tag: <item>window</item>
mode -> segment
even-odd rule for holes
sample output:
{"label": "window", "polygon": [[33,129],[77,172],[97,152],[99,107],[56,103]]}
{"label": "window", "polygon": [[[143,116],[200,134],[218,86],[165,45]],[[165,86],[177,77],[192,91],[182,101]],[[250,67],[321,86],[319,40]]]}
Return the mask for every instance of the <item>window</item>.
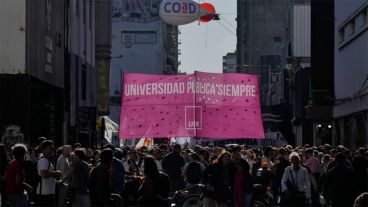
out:
{"label": "window", "polygon": [[84,100],[86,100],[87,90],[86,92],[87,86],[87,76],[86,67],[83,63],[82,68],[82,75],[81,80],[82,78],[81,83],[82,84],[81,88],[82,92],[81,90],[81,96],[82,100],[86,101]]}
{"label": "window", "polygon": [[342,27],[339,31],[339,43],[340,43],[344,42],[345,38],[345,29],[343,28]]}
{"label": "window", "polygon": [[349,31],[348,29],[349,33],[348,35],[351,36],[355,34],[355,19],[353,19],[348,25]]}
{"label": "window", "polygon": [[156,32],[136,32],[134,35],[134,43],[137,44],[156,44],[157,42],[157,36]]}
{"label": "window", "polygon": [[90,0],[89,3],[89,29],[92,30],[92,0]]}
{"label": "window", "polygon": [[86,14],[87,16],[86,11],[86,0],[83,0],[83,23],[86,24]]}
{"label": "window", "polygon": [[361,27],[363,27],[367,25],[367,9],[364,9],[360,15],[361,23]]}
{"label": "window", "polygon": [[157,42],[157,32],[153,31],[122,31],[122,36],[121,38],[122,44],[130,42],[129,43],[135,42],[133,43],[135,44],[156,44]]}

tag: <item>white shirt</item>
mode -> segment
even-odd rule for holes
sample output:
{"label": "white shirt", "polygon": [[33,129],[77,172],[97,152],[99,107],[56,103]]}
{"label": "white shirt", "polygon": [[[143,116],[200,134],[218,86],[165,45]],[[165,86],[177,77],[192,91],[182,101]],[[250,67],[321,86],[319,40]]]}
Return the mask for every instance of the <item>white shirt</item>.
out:
{"label": "white shirt", "polygon": [[[41,182],[39,185],[38,183],[36,194],[47,195],[51,195],[55,194],[56,179],[52,177],[48,177],[50,178],[41,178],[42,186],[42,192],[40,193]],[[39,176],[41,176],[41,171],[44,170],[54,171],[54,167],[53,165],[47,158],[43,157],[44,158],[40,158],[37,163],[37,168]]]}
{"label": "white shirt", "polygon": [[57,161],[56,168],[59,172],[60,170],[62,174],[62,178],[66,178],[65,177],[70,171],[70,164],[68,160],[65,156],[61,155],[60,155]]}
{"label": "white shirt", "polygon": [[[300,192],[305,192],[306,194],[306,198],[311,198],[311,190],[310,183],[309,174],[307,169],[303,167],[300,167],[298,171],[296,173],[292,166],[290,166],[285,169],[281,183],[282,191],[283,192],[287,190],[286,181],[288,180],[296,186]],[[293,177],[293,179],[292,180],[291,173]],[[294,183],[293,181],[294,179]]]}

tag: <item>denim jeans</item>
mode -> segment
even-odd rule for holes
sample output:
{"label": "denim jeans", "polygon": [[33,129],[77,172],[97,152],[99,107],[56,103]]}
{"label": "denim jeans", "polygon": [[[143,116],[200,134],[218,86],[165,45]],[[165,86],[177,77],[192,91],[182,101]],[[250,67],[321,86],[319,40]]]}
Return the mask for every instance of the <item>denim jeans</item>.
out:
{"label": "denim jeans", "polygon": [[28,196],[26,192],[18,194],[9,193],[7,194],[8,202],[10,207],[27,207],[28,205]]}

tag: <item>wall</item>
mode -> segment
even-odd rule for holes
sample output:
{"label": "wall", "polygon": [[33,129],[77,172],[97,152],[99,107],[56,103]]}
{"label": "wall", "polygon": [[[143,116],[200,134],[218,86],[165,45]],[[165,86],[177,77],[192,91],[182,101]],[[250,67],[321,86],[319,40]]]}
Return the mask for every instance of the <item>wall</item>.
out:
{"label": "wall", "polygon": [[1,30],[0,37],[0,73],[13,74],[25,73],[26,65],[26,4],[26,0],[19,0],[15,1],[11,0],[2,0],[0,3],[0,24]]}
{"label": "wall", "polygon": [[[335,0],[335,15],[336,19],[335,24],[335,73],[334,77],[335,83],[335,97],[339,100],[335,102],[334,109],[334,117],[339,117],[364,110],[368,109],[368,98],[364,92],[352,99],[341,100],[350,97],[357,92],[363,87],[364,88],[363,84],[367,78],[368,72],[368,46],[367,48],[368,40],[368,17],[365,15],[365,25],[361,20],[359,14],[353,13],[363,8],[367,9],[368,3],[364,0],[347,1],[339,0]],[[351,20],[355,16],[357,17],[355,25],[355,31],[353,35],[357,35],[352,38],[348,32],[349,26],[344,27],[345,29],[344,41],[342,43],[339,30],[343,27],[345,21]]]}

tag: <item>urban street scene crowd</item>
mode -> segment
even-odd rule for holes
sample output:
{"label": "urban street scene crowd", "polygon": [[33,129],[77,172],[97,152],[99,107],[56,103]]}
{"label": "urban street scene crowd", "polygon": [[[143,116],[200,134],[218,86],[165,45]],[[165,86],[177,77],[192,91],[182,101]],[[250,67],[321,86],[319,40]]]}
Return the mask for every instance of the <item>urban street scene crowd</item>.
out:
{"label": "urban street scene crowd", "polygon": [[315,146],[306,145],[293,148],[289,145],[279,147],[265,146],[261,148],[251,148],[246,145],[231,144],[224,146],[188,146],[161,144],[149,148],[144,147],[138,148],[127,146],[118,148],[108,143],[102,150],[85,149],[78,142],[72,146],[66,145],[56,148],[53,142],[41,136],[36,146],[27,146],[19,143],[12,146],[0,145],[1,206],[79,206],[83,207],[94,206],[212,206],[220,207],[225,206],[243,207],[258,206],[317,206],[329,207],[345,206],[364,207],[368,206],[368,149],[363,147],[353,150],[341,146],[333,147],[329,145]]}

